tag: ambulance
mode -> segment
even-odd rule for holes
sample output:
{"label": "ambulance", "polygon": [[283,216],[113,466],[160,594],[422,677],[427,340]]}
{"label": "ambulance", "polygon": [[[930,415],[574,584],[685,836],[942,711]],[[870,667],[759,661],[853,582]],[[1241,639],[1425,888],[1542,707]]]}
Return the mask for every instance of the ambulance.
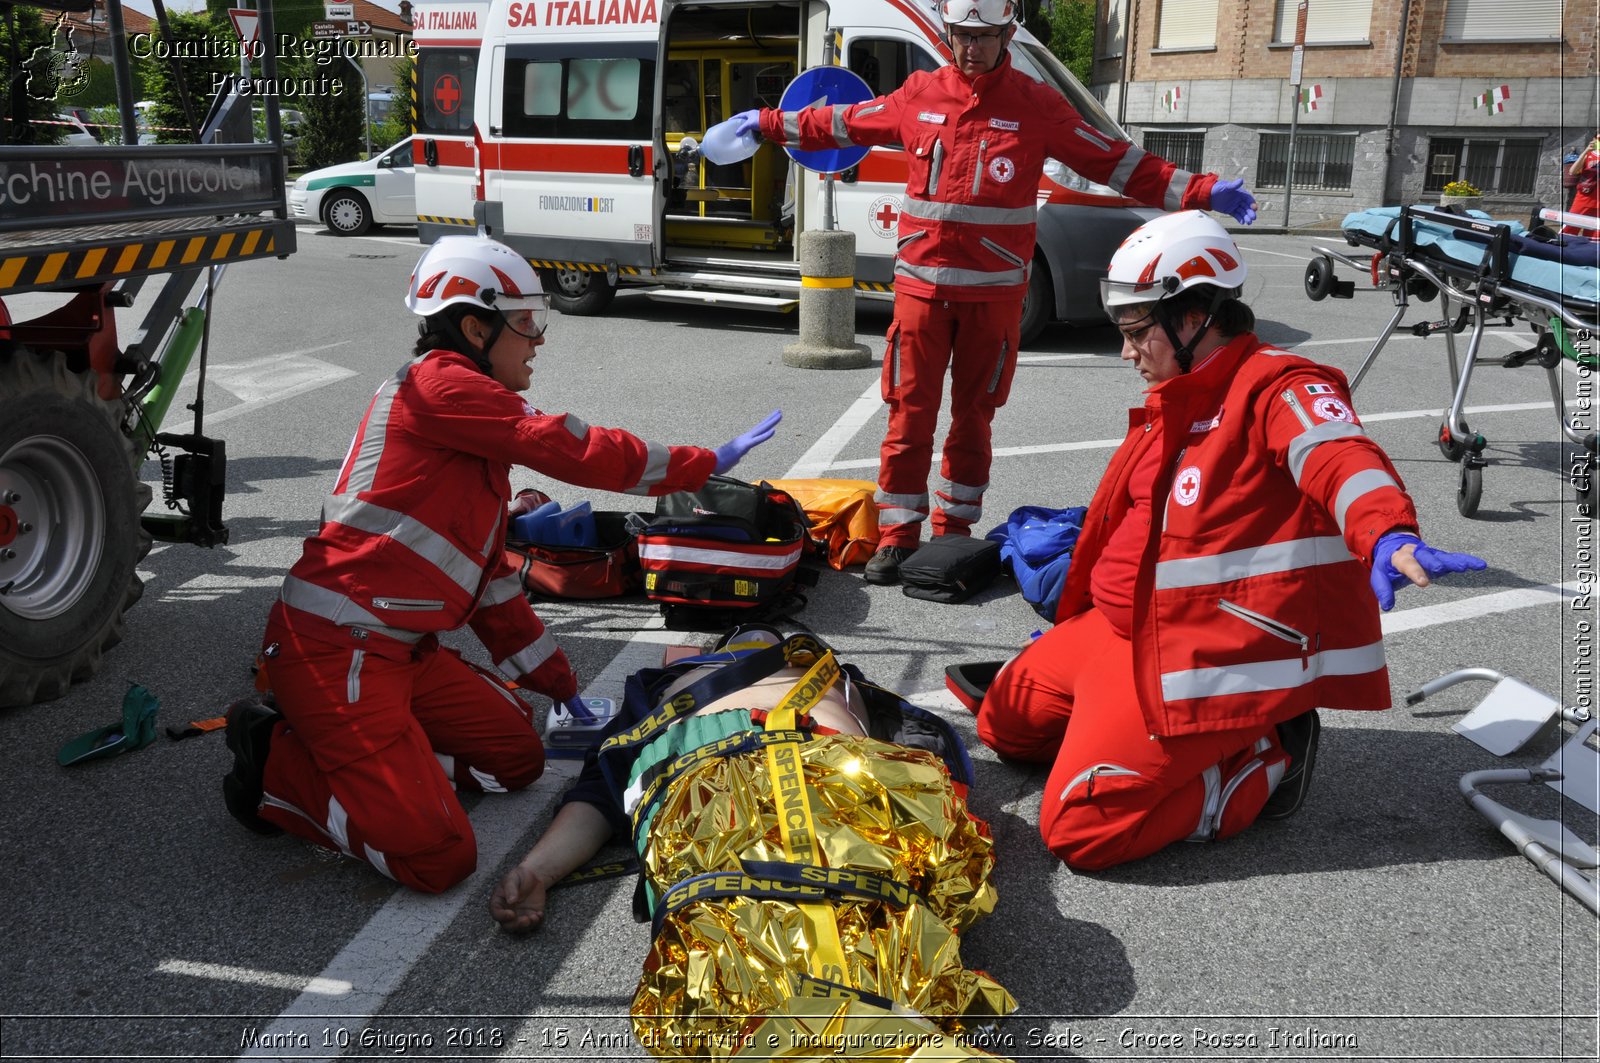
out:
{"label": "ambulance", "polygon": [[[425,0],[414,8],[417,205],[421,241],[482,228],[527,256],[540,269],[555,308],[570,314],[599,314],[622,286],[642,288],[651,299],[785,311],[796,306],[801,285],[796,234],[826,225],[824,175],[800,168],[777,146],[764,143],[753,158],[735,165],[713,165],[697,149],[706,129],[748,108],[774,106],[799,71],[818,65],[842,65],[861,76],[875,95],[893,91],[914,71],[934,69],[952,59],[933,0]],[[1103,321],[1096,284],[1125,234],[1157,214],[1053,164],[1050,178],[1041,179],[1038,234],[1023,322],[1024,342],[1053,321]],[[857,297],[891,300],[896,226],[907,176],[906,153],[901,147],[877,147],[831,181],[833,227],[855,232]],[[1059,91],[1094,126],[1109,137],[1128,139],[1098,102],[1035,37],[1019,29],[1010,47],[1012,62],[1024,73]]]}

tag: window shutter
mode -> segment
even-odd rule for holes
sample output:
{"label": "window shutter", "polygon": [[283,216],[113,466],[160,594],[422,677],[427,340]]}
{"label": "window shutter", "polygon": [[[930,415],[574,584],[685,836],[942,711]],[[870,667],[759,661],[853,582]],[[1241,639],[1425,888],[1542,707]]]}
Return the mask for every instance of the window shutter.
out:
{"label": "window shutter", "polygon": [[1163,0],[1160,11],[1157,48],[1191,48],[1214,47],[1216,42],[1218,0]]}
{"label": "window shutter", "polygon": [[1562,35],[1562,0],[1475,0],[1449,0],[1445,21],[1445,40],[1505,41],[1523,39],[1559,39]]}
{"label": "window shutter", "polygon": [[[1364,41],[1370,39],[1370,29],[1372,0],[1314,0],[1309,4],[1305,42],[1310,43],[1337,41]],[[1294,43],[1296,28],[1298,0],[1278,0],[1273,41],[1277,43]]]}

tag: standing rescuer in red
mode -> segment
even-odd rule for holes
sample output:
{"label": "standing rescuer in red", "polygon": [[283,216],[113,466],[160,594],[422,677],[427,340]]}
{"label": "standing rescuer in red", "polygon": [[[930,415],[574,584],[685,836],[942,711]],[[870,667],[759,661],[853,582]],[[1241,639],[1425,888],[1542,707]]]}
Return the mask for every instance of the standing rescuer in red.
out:
{"label": "standing rescuer in red", "polygon": [[1206,208],[1227,212],[1246,225],[1255,220],[1254,201],[1238,181],[1219,181],[1216,175],[1192,175],[1128,142],[1109,139],[1083,120],[1061,95],[1014,69],[1007,51],[1018,13],[1015,0],[942,0],[940,7],[955,61],[935,71],[914,73],[894,92],[860,104],[786,112],[770,109],[745,111],[727,121],[736,134],[809,150],[855,145],[905,145],[909,176],[898,227],[894,319],[887,336],[881,392],[890,410],[878,481],[880,544],[864,573],[870,583],[895,583],[900,565],[915,549],[930,511],[928,479],[945,375],[951,373],[952,419],[931,516],[934,534],[966,535],[980,518],[992,460],[990,422],[1008,397],[1016,362],[1021,316],[1035,242],[1036,195],[1047,158],[1140,202],[1168,210]]}
{"label": "standing rescuer in red", "polygon": [[1433,549],[1420,540],[1417,514],[1390,460],[1358,423],[1342,372],[1259,341],[1250,309],[1236,297],[1247,273],[1238,247],[1221,225],[1198,211],[1160,217],[1137,229],[1117,251],[1103,286],[1103,301],[1124,339],[1123,355],[1148,385],[1145,404],[1129,411],[1129,431],[1096,490],[1073,554],[1053,627],[1002,668],[976,707],[980,739],[1006,757],[1049,764],[1039,824],[1047,846],[1071,867],[1094,870],[1144,857],[1175,841],[1225,839],[1259,819],[1287,817],[1304,802],[1321,730],[1316,708],[1383,709],[1391,703],[1379,613],[1393,606],[1395,589],[1442,575],[1487,567],[1480,558]]}

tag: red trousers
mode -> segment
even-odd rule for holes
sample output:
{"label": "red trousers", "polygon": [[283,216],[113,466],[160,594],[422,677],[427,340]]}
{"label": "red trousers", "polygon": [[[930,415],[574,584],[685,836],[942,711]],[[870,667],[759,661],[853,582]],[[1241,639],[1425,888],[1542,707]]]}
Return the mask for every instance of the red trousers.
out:
{"label": "red trousers", "polygon": [[996,410],[1006,402],[1015,372],[1022,303],[1016,298],[987,302],[947,302],[902,295],[895,296],[895,317],[888,332],[882,380],[882,395],[889,408],[889,426],[881,447],[877,497],[881,546],[914,546],[920,538],[920,523],[929,517],[928,476],[947,369],[951,377],[951,426],[943,448],[942,479],[932,520],[934,534],[967,534],[980,516],[992,458],[990,425]]}
{"label": "red trousers", "polygon": [[1254,822],[1288,765],[1273,727],[1170,737],[1150,736],[1134,691],[1132,643],[1117,634],[1097,609],[1060,623],[1031,644],[999,673],[980,704],[976,729],[983,742],[1007,758],[1053,764],[1045,787],[1040,816],[1040,832],[1051,851],[1073,868],[1096,870],[1141,858],[1181,839],[1202,841],[1229,837]]}
{"label": "red trousers", "polygon": [[397,661],[301,636],[282,624],[269,623],[265,643],[279,648],[268,664],[270,684],[284,719],[275,729],[265,770],[261,817],[293,833],[366,862],[405,886],[424,892],[441,892],[473,873],[477,857],[475,836],[454,790],[502,792],[525,788],[542,774],[545,754],[526,705],[493,678],[446,649],[421,653],[411,660]]}

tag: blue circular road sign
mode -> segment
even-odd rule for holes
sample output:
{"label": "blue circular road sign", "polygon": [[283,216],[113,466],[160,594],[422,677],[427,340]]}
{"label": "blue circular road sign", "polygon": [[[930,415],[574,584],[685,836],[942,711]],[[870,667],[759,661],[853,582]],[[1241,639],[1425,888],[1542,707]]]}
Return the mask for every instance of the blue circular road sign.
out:
{"label": "blue circular road sign", "polygon": [[[818,66],[804,71],[795,78],[785,90],[779,102],[779,109],[788,112],[823,106],[853,104],[872,99],[874,94],[862,78],[846,68],[835,66]],[[784,149],[793,161],[806,168],[821,173],[838,173],[857,165],[870,151],[865,145],[807,151],[791,147]]]}

